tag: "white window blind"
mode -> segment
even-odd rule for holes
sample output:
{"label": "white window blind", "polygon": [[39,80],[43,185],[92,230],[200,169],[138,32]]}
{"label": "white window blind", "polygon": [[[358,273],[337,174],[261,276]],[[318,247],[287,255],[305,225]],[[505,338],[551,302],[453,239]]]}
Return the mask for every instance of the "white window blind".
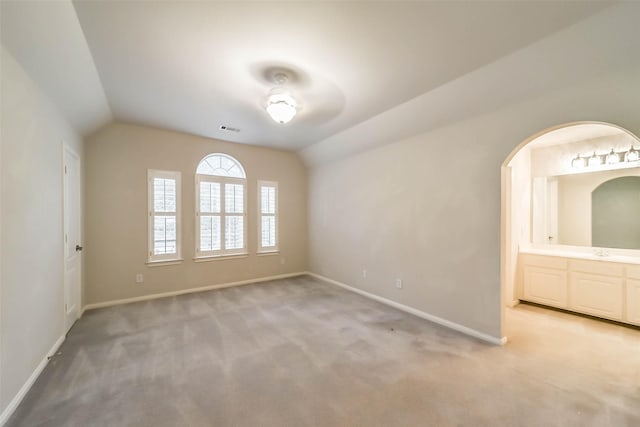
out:
{"label": "white window blind", "polygon": [[219,251],[221,248],[221,190],[221,184],[216,182],[199,182],[200,198],[200,251]]}
{"label": "white window blind", "polygon": [[244,170],[237,160],[227,155],[221,154],[212,154],[205,157],[199,164],[196,171],[196,196],[197,206],[196,257],[204,257],[238,254],[246,253],[246,182]]}
{"label": "white window blind", "polygon": [[242,249],[244,246],[244,184],[234,184],[226,183],[225,186],[225,248],[230,250],[235,249]]}
{"label": "white window blind", "polygon": [[258,181],[258,197],[260,217],[259,222],[259,252],[270,252],[278,250],[278,228],[277,219],[278,211],[277,205],[278,197],[278,187],[277,182],[263,181]]}
{"label": "white window blind", "polygon": [[180,199],[179,195],[180,181],[180,173],[171,171],[148,170],[149,215],[149,250],[148,260],[152,262],[159,261],[176,260],[180,258],[179,229],[179,211]]}

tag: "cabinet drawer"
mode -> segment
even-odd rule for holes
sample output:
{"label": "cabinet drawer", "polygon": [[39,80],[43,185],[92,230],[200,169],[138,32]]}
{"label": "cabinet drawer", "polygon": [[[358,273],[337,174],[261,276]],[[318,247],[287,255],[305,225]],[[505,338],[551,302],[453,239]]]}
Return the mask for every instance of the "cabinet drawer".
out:
{"label": "cabinet drawer", "polygon": [[551,256],[545,256],[529,254],[520,254],[522,261],[522,265],[530,266],[534,266],[555,269],[566,270],[568,265],[568,260],[564,258]]}
{"label": "cabinet drawer", "polygon": [[636,279],[640,279],[640,265],[627,265],[626,269],[627,271],[626,275],[628,279],[629,278]]}
{"label": "cabinet drawer", "polygon": [[570,276],[570,287],[569,308],[573,310],[593,315],[616,320],[623,320],[622,314],[624,297],[623,292],[623,280],[618,277],[613,277],[577,272],[572,272]]}
{"label": "cabinet drawer", "polygon": [[524,265],[524,299],[529,301],[561,308],[567,308],[567,272],[561,270]]}
{"label": "cabinet drawer", "polygon": [[640,325],[640,280],[631,279],[627,279],[626,287],[627,289],[627,304],[626,321],[633,324]]}
{"label": "cabinet drawer", "polygon": [[622,277],[624,268],[622,264],[615,263],[611,262],[599,261],[575,260],[571,260],[570,265],[571,271],[590,273],[600,275]]}

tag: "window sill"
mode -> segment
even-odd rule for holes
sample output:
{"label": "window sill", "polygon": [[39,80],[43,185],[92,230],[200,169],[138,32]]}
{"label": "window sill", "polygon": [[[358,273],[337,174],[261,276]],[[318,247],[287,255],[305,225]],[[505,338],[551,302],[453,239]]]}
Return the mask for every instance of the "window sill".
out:
{"label": "window sill", "polygon": [[185,260],[181,259],[170,259],[168,260],[146,261],[147,266],[152,267],[153,267],[182,264],[181,263]]}
{"label": "window sill", "polygon": [[270,256],[277,255],[281,252],[278,250],[273,250],[271,251],[264,251],[258,252],[257,251],[256,256]]}
{"label": "window sill", "polygon": [[222,260],[237,259],[246,258],[250,255],[247,253],[242,254],[221,255],[193,257],[193,259],[196,263],[213,261]]}

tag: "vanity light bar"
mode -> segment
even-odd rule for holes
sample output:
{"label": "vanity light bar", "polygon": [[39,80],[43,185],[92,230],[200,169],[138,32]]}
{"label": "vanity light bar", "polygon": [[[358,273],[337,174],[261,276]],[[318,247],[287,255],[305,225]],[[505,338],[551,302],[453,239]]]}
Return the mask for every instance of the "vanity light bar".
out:
{"label": "vanity light bar", "polygon": [[620,162],[636,162],[640,160],[640,149],[635,149],[632,144],[629,150],[616,152],[612,148],[609,153],[601,154],[597,154],[594,151],[592,155],[584,156],[577,155],[571,162],[572,167],[577,168],[599,166],[605,164],[616,164]]}

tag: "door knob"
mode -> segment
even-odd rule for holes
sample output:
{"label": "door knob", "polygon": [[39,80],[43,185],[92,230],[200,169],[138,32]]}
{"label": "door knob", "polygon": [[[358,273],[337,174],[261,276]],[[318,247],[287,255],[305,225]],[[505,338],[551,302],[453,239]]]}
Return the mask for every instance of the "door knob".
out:
{"label": "door knob", "polygon": [[83,249],[83,247],[79,245],[76,245],[75,250],[78,251],[82,251]]}

